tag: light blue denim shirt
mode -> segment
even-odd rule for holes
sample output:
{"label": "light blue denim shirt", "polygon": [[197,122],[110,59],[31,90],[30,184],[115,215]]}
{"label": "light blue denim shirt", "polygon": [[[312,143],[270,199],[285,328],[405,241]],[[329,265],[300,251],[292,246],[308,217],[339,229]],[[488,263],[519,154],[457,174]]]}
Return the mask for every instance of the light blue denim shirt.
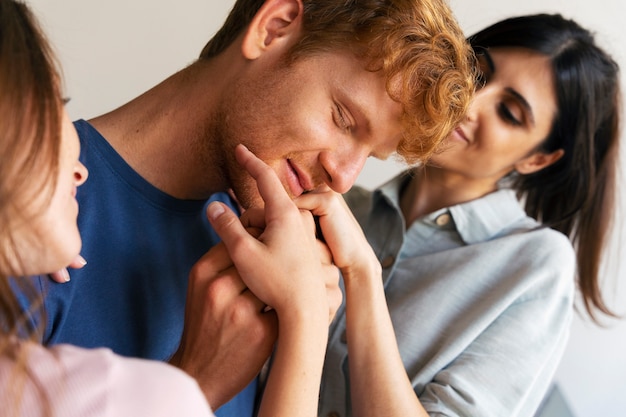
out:
{"label": "light blue denim shirt", "polygon": [[[500,190],[474,201],[439,210],[415,221],[407,230],[399,206],[399,190],[407,177],[401,174],[374,192],[355,187],[345,196],[382,265],[386,296],[402,359],[416,394],[431,416],[509,417],[514,416],[532,416],[548,388],[565,346],[573,312],[572,306],[575,286],[575,255],[569,240],[559,232],[543,227],[527,216],[511,190]],[[331,327],[321,391],[319,416],[351,416],[348,358],[345,340],[345,311],[342,305]]]}

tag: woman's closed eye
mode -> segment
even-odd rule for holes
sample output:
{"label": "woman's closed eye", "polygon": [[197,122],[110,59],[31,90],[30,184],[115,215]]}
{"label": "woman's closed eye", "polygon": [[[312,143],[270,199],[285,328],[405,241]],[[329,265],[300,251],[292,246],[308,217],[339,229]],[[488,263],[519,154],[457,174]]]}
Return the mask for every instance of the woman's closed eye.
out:
{"label": "woman's closed eye", "polygon": [[521,115],[516,115],[517,111],[511,108],[509,104],[502,102],[498,106],[498,113],[502,118],[506,122],[512,125],[517,126],[522,126],[523,122]]}

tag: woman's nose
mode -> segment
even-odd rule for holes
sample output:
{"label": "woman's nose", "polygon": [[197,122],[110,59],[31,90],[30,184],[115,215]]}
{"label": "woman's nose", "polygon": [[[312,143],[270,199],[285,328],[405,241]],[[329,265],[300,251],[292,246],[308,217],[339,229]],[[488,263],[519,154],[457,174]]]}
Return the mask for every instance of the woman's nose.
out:
{"label": "woman's nose", "polygon": [[474,122],[478,119],[480,112],[481,107],[484,103],[485,99],[485,94],[482,89],[475,92],[470,103],[468,110],[465,117],[468,122]]}
{"label": "woman's nose", "polygon": [[88,171],[86,167],[80,162],[78,162],[74,169],[74,173],[75,185],[78,186],[82,185],[87,179],[88,177]]}

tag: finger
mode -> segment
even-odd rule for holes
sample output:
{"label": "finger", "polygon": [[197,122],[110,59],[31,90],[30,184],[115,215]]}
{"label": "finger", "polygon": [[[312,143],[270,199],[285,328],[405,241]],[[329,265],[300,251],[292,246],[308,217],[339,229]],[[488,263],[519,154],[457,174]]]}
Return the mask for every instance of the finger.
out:
{"label": "finger", "polygon": [[327,289],[327,295],[329,306],[329,325],[333,321],[339,308],[340,308],[343,302],[343,294],[340,288],[336,286],[337,287]]}
{"label": "finger", "polygon": [[310,193],[304,194],[294,199],[294,202],[299,209],[312,211],[312,214],[321,218],[332,214],[333,218],[338,219],[338,223],[342,223],[348,222],[353,225],[359,225],[342,195],[332,191],[315,191]]}
{"label": "finger", "polygon": [[253,310],[258,313],[264,313],[268,307],[266,303],[259,299],[253,292],[246,288],[247,289],[240,294],[247,302]]}
{"label": "finger", "polygon": [[236,204],[239,211],[239,213],[244,213],[246,209],[241,205],[235,194],[233,189],[231,188],[232,189],[228,189],[227,193],[233,201]]}
{"label": "finger", "polygon": [[323,269],[325,286],[326,287],[327,299],[329,310],[329,324],[333,320],[343,301],[343,294],[339,285],[340,277],[340,273],[338,267],[326,265]]}
{"label": "finger", "polygon": [[218,274],[222,271],[232,266],[233,262],[224,244],[221,242],[214,246],[197,261],[193,268],[194,268],[196,275],[207,276],[214,276]]}
{"label": "finger", "polygon": [[294,202],[300,210],[310,210],[315,216],[323,216],[327,214],[335,203],[336,193],[329,191],[322,192],[314,191],[309,193],[303,194],[295,199]]}
{"label": "finger", "polygon": [[327,288],[338,287],[340,276],[340,270],[335,265],[323,265],[323,276],[325,285]]}
{"label": "finger", "polygon": [[279,214],[289,207],[293,207],[293,203],[276,174],[270,167],[257,157],[243,145],[239,144],[235,150],[235,154],[238,161],[256,181],[259,192],[265,203],[266,212],[266,216],[271,217]]}
{"label": "finger", "polygon": [[332,258],[332,254],[330,250],[326,244],[322,241],[321,240],[317,240],[318,248],[320,255],[320,259],[323,264],[332,264],[333,262]]}
{"label": "finger", "polygon": [[215,305],[215,302],[225,303],[232,303],[236,298],[238,307],[251,314],[258,315],[269,311],[267,304],[257,297],[245,284],[241,279],[236,268],[232,267],[221,273],[218,279],[211,283],[207,289],[208,297],[216,301],[211,305]]}
{"label": "finger", "polygon": [[87,262],[81,255],[77,255],[74,259],[69,265],[69,267],[75,269],[79,269],[83,267],[87,264]]}
{"label": "finger", "polygon": [[237,260],[237,257],[246,256],[250,256],[257,251],[259,243],[244,227],[238,217],[225,204],[218,202],[213,202],[207,206],[207,214],[210,222],[216,232],[222,240],[230,256],[230,259]]}
{"label": "finger", "polygon": [[317,232],[317,227],[316,220],[311,212],[307,210],[299,210],[302,220],[303,224],[304,224],[307,231],[310,232],[311,236],[316,236]]}
{"label": "finger", "polygon": [[246,227],[246,231],[252,236],[256,238],[259,238],[263,231],[262,229],[254,227]]}
{"label": "finger", "polygon": [[250,208],[243,213],[240,217],[240,220],[245,227],[252,227],[260,229],[264,229],[266,227],[265,214],[265,210],[260,208]]}
{"label": "finger", "polygon": [[216,276],[212,280],[208,285],[207,289],[207,293],[212,295],[216,300],[229,301],[247,292],[247,287],[241,278],[237,270],[234,266],[232,266],[222,271]]}
{"label": "finger", "polygon": [[49,274],[49,277],[54,281],[58,283],[65,283],[70,281],[70,277],[66,267],[60,270]]}
{"label": "finger", "polygon": [[331,188],[327,185],[329,184],[324,183],[317,186],[313,192],[333,192]]}
{"label": "finger", "polygon": [[[70,276],[66,267],[60,270],[54,272],[48,275],[52,280],[58,283],[65,283],[70,281]],[[68,268],[79,269],[85,266],[87,262],[81,255],[78,255],[69,263]]]}

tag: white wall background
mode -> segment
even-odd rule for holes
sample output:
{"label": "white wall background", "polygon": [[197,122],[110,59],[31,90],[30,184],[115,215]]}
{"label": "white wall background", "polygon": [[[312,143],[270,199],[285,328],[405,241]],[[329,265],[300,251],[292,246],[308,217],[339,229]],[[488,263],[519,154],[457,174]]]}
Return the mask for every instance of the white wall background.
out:
{"label": "white wall background", "polygon": [[[67,95],[72,99],[68,107],[71,118],[89,118],[114,108],[144,91],[174,72],[189,64],[197,55],[204,44],[222,23],[235,0],[64,0],[29,0],[52,40],[64,69]],[[609,322],[607,328],[599,328],[578,317],[573,326],[571,339],[556,378],[577,417],[626,417],[626,320]],[[527,0],[523,2],[507,2],[500,0],[449,0],[453,10],[468,35],[497,20],[512,15],[541,12],[557,12],[576,19],[585,26],[597,32],[600,43],[615,56],[626,74],[626,37],[623,20],[626,16],[626,2],[622,0]],[[618,261],[626,257],[626,241],[617,234],[606,269],[606,288],[613,305],[621,312],[626,312],[626,264]],[[371,160],[358,180],[359,184],[369,187],[376,187],[401,169],[397,163]],[[626,198],[621,195],[622,207],[617,217],[626,217]],[[616,230],[623,230],[623,225],[619,224]]]}

